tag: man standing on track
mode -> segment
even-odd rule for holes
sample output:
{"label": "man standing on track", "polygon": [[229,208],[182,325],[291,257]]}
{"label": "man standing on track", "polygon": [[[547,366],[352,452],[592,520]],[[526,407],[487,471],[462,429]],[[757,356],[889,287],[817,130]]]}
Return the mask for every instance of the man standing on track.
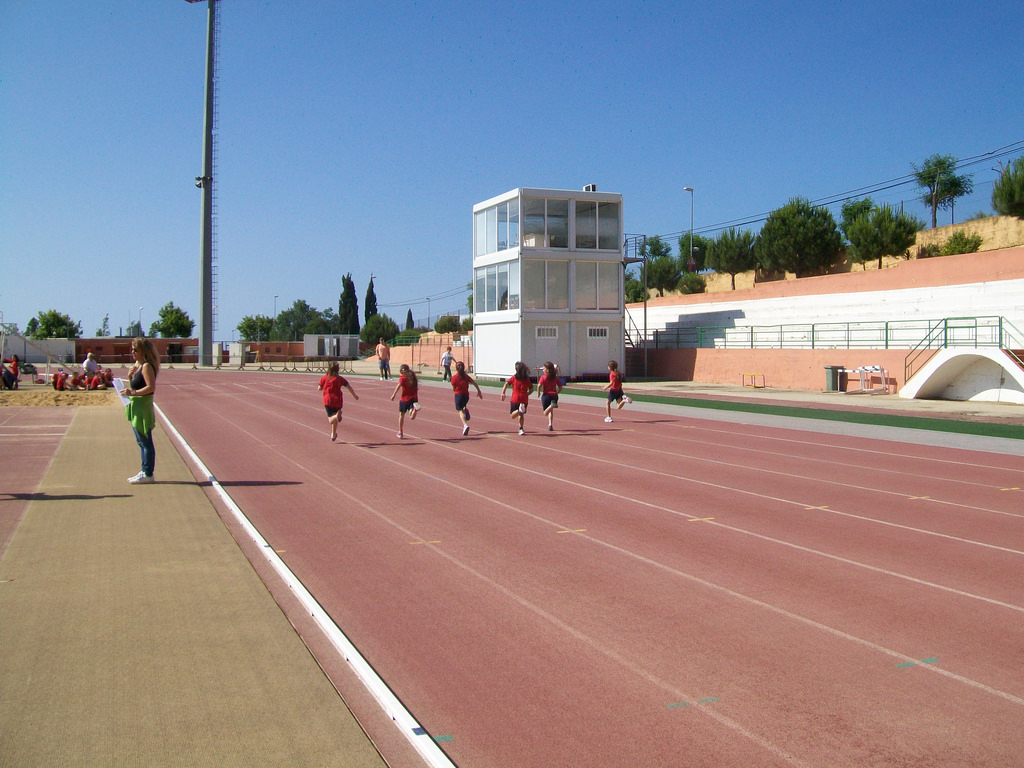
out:
{"label": "man standing on track", "polygon": [[440,361],[443,371],[443,381],[451,381],[452,377],[451,367],[453,363],[454,359],[451,346],[448,346]]}
{"label": "man standing on track", "polygon": [[390,348],[383,338],[380,338],[378,344],[375,349],[376,354],[379,359],[380,380],[390,379]]}

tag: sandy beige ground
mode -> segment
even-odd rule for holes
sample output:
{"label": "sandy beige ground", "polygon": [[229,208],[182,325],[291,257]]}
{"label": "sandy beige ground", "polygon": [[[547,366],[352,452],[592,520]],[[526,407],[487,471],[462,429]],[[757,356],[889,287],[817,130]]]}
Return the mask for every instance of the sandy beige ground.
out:
{"label": "sandy beige ground", "polygon": [[0,392],[0,407],[5,406],[103,406],[119,404],[119,398],[113,390],[78,391],[57,391],[48,386],[42,385],[23,385],[19,390]]}

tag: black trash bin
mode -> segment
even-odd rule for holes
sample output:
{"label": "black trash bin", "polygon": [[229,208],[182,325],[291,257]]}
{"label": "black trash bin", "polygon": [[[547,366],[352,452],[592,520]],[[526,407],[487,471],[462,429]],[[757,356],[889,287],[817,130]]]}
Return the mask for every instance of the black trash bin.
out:
{"label": "black trash bin", "polygon": [[842,391],[841,378],[844,366],[825,366],[826,376],[826,391],[833,392]]}

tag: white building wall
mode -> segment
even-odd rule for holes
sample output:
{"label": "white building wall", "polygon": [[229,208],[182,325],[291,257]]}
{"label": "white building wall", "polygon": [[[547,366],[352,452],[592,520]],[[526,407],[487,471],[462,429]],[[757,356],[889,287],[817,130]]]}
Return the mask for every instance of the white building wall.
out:
{"label": "white building wall", "polygon": [[515,372],[515,362],[523,358],[518,313],[512,312],[510,321],[497,323],[491,322],[474,325],[474,376],[481,377],[506,378]]}
{"label": "white building wall", "polygon": [[[519,188],[474,205],[474,216],[497,204],[526,198],[569,201],[567,239],[568,247],[550,247],[543,237],[526,235],[526,213],[520,205],[520,233],[522,245],[474,257],[474,308],[478,310],[482,303],[477,295],[476,269],[515,259],[520,269],[520,291],[526,292],[526,280],[522,272],[524,263],[529,261],[568,262],[567,284],[568,308],[527,309],[525,300],[521,308],[504,312],[476,312],[474,321],[475,373],[481,376],[509,376],[514,369],[514,363],[520,359],[534,370],[544,362],[550,360],[558,365],[563,375],[570,377],[605,372],[609,358],[623,362],[624,349],[621,239],[622,235],[623,205],[620,194],[583,191]],[[602,306],[601,310],[576,310],[576,266],[578,262],[613,263],[619,271],[616,295],[618,307],[604,309],[604,300],[599,298],[592,306]],[[575,205],[572,201],[614,203],[618,208],[617,234],[613,239],[615,247],[577,247]],[[604,326],[608,328],[608,345],[599,347],[586,339],[589,326]],[[557,340],[536,337],[537,326],[555,326],[558,330]],[[516,332],[505,325],[515,313]],[[474,231],[474,246],[479,230],[478,225]]]}

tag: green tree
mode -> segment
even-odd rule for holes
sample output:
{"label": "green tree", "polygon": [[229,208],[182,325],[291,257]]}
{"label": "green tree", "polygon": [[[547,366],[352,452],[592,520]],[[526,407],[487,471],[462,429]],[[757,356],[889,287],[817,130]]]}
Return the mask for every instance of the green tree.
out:
{"label": "green tree", "polygon": [[405,330],[409,331],[414,329],[414,321],[412,312],[410,307],[407,313],[407,315],[405,326]]}
{"label": "green tree", "polygon": [[664,295],[665,291],[675,290],[681,275],[681,270],[678,263],[671,255],[671,246],[658,236],[646,237],[638,253],[641,257],[646,258],[647,282],[649,288],[657,290],[660,296]]}
{"label": "green tree", "polygon": [[690,232],[685,232],[678,239],[679,267],[681,272],[699,272],[708,268],[707,257],[713,239],[699,234],[692,234],[692,252],[693,260],[692,264],[687,256],[690,246]]}
{"label": "green tree", "polygon": [[931,210],[931,227],[936,228],[937,210],[952,208],[957,198],[971,194],[973,190],[973,180],[970,174],[959,175],[955,173],[957,163],[955,157],[948,155],[935,154],[926,159],[920,167],[911,163],[919,188],[925,191],[920,198],[921,202]]}
{"label": "green tree", "polygon": [[1024,219],[1024,155],[1005,167],[1001,167],[1001,173],[999,178],[994,184],[991,198],[993,209],[999,214]]}
{"label": "green tree", "polygon": [[387,314],[379,313],[368,319],[360,332],[360,338],[363,343],[370,344],[375,344],[380,337],[389,340],[393,339],[399,334],[399,329],[397,325]]}
{"label": "green tree", "polygon": [[434,323],[434,331],[439,334],[446,334],[455,333],[460,330],[460,321],[458,315],[443,315]]}
{"label": "green tree", "polygon": [[852,262],[861,263],[876,259],[881,269],[883,257],[904,255],[915,242],[917,232],[924,227],[924,222],[912,216],[898,212],[888,204],[872,208],[869,213],[860,215],[847,225],[846,233],[850,243],[848,257]]}
{"label": "green tree", "polygon": [[826,208],[814,207],[806,198],[795,198],[770,214],[755,242],[754,251],[757,264],[763,269],[771,271],[782,270],[792,272],[800,276],[832,266],[837,262],[842,242],[842,237],[831,213]]}
{"label": "green tree", "polygon": [[849,240],[849,228],[856,219],[864,215],[870,214],[875,207],[873,202],[869,196],[863,199],[847,201],[843,204],[841,210],[841,219],[839,225],[841,231],[848,244]]}
{"label": "green tree", "polygon": [[26,330],[30,337],[36,339],[55,338],[79,338],[81,334],[81,324],[73,320],[67,315],[52,309],[47,311],[40,312],[28,322]]}
{"label": "green tree", "polygon": [[945,256],[966,253],[973,253],[979,251],[983,241],[982,236],[977,234],[971,235],[961,230],[951,235],[939,250],[939,256]]}
{"label": "green tree", "polygon": [[730,274],[731,278],[731,287],[735,291],[735,275],[753,269],[756,263],[754,255],[755,235],[749,230],[737,231],[735,227],[721,232],[711,243],[706,261],[706,265],[717,272]]}
{"label": "green tree", "polygon": [[255,316],[244,316],[236,328],[239,333],[240,339],[244,341],[265,341],[269,340],[273,326],[273,319],[264,315],[257,315]]}
{"label": "green tree", "polygon": [[360,326],[358,318],[358,307],[355,288],[350,272],[342,277],[343,290],[339,300],[338,323],[338,332],[344,334],[359,334]]}
{"label": "green tree", "polygon": [[305,334],[326,334],[332,332],[332,327],[329,321],[320,312],[303,300],[297,300],[290,308],[280,312],[274,325],[272,336],[274,340],[291,341],[297,341],[302,339]]}
{"label": "green tree", "polygon": [[190,338],[195,324],[182,309],[169,302],[158,311],[158,320],[151,324],[149,331],[150,336],[160,336],[166,338]]}
{"label": "green tree", "polygon": [[644,287],[642,279],[639,278],[632,274],[627,274],[625,278],[624,291],[626,303],[638,303],[643,301],[644,297]]}
{"label": "green tree", "polygon": [[377,302],[374,289],[373,276],[371,275],[364,302],[364,320],[368,321],[370,318],[378,313]]}
{"label": "green tree", "polygon": [[96,337],[110,337],[109,322],[109,314],[105,315],[100,328],[95,333]]}
{"label": "green tree", "polygon": [[466,288],[468,292],[467,300],[467,304],[469,315],[473,315],[473,304],[474,298],[473,289],[473,285],[472,281],[467,283]]}
{"label": "green tree", "polygon": [[677,285],[677,290],[683,294],[692,294],[703,293],[706,289],[706,281],[704,276],[693,272],[685,272],[681,277]]}

